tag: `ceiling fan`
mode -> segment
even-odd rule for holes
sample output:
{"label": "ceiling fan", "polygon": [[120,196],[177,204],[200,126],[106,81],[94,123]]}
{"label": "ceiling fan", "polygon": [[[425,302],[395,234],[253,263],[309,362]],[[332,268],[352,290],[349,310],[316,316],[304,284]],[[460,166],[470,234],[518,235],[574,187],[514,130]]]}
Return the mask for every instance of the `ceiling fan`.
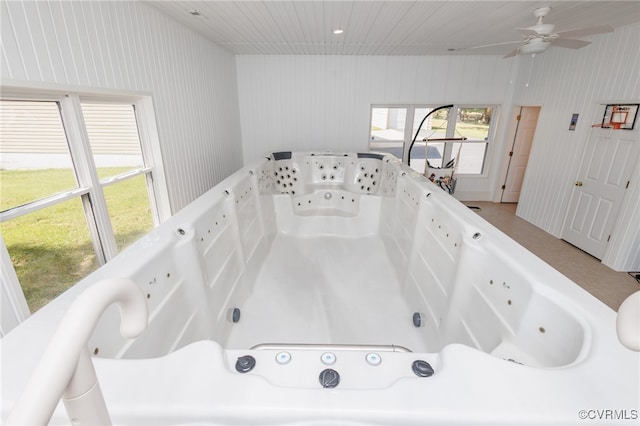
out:
{"label": "ceiling fan", "polygon": [[603,25],[576,29],[554,33],[555,28],[553,24],[548,24],[543,22],[543,18],[551,11],[551,7],[543,7],[535,10],[533,14],[537,19],[536,25],[525,28],[515,28],[524,35],[522,40],[504,42],[458,49],[455,50],[462,50],[475,49],[499,45],[520,43],[518,47],[503,57],[505,58],[512,57],[518,54],[537,54],[546,51],[550,46],[554,46],[566,48],[577,49],[587,46],[591,42],[570,38],[611,32],[615,29],[609,25]]}

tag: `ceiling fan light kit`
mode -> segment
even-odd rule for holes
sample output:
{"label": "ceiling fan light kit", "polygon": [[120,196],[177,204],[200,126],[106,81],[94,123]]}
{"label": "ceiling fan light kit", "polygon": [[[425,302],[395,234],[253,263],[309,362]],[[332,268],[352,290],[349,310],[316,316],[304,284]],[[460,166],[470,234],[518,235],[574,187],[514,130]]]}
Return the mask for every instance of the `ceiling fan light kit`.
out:
{"label": "ceiling fan light kit", "polygon": [[545,41],[542,39],[535,39],[530,42],[519,47],[519,54],[536,54],[544,52],[551,45],[551,41]]}

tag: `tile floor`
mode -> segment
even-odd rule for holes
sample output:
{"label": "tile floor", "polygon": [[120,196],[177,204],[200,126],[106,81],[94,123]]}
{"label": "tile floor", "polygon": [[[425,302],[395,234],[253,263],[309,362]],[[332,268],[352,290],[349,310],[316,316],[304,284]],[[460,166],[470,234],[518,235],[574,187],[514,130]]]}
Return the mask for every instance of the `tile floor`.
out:
{"label": "tile floor", "polygon": [[546,262],[616,311],[622,302],[631,294],[640,290],[640,286],[635,279],[625,272],[617,272],[604,265],[597,259],[566,242],[557,238],[515,215],[517,204],[496,203],[488,202],[464,202],[468,205],[480,207],[480,210],[475,210],[478,214]]}

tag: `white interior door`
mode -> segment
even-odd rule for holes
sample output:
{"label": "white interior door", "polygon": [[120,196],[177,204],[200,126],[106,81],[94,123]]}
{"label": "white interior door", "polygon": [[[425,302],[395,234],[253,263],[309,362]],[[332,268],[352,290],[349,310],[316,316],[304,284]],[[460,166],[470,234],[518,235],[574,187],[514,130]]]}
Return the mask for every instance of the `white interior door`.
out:
{"label": "white interior door", "polygon": [[637,161],[640,142],[637,131],[592,128],[580,169],[571,198],[562,234],[562,238],[597,258],[601,259],[606,247],[634,167]]}
{"label": "white interior door", "polygon": [[513,123],[510,133],[513,142],[509,155],[509,163],[502,194],[501,202],[518,202],[527,164],[540,110],[540,107],[520,107]]}

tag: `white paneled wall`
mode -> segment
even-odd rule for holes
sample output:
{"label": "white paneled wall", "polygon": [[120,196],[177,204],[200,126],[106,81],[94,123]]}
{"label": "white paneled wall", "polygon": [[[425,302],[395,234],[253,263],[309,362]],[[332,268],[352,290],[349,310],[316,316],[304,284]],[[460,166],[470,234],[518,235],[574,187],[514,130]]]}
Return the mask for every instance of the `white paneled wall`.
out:
{"label": "white paneled wall", "polygon": [[[520,69],[519,92],[516,96],[516,102],[526,105],[542,105],[541,115],[536,133],[518,210],[518,214],[556,236],[560,234],[562,223],[581,157],[591,126],[595,121],[599,103],[621,101],[638,101],[640,97],[640,53],[639,48],[640,26],[635,25],[617,29],[613,34],[601,36],[591,45],[579,50],[551,49],[533,60],[533,68],[526,60]],[[580,117],[575,131],[568,130],[572,113],[579,113]]]}
{"label": "white paneled wall", "polygon": [[[279,55],[241,55],[236,58],[238,73],[239,98],[242,124],[244,162],[277,150],[315,150],[368,151],[368,143],[370,120],[369,113],[371,104],[430,104],[461,103],[508,104],[511,96],[511,73],[517,62],[513,60],[504,60],[499,56],[347,56]],[[467,179],[457,185],[465,190],[464,199],[488,199],[494,178],[486,177]],[[490,148],[488,172],[499,169],[499,164],[492,166],[493,161],[504,149],[502,140],[496,140]],[[511,106],[507,105],[504,110],[507,114]]]}
{"label": "white paneled wall", "polygon": [[455,102],[468,103],[503,103],[508,88],[510,71],[514,61],[505,61],[496,56],[278,56],[249,55],[237,57],[238,79],[242,127],[244,160],[249,160],[275,150],[339,150],[368,151],[369,121],[370,104],[409,103],[438,104]]}
{"label": "white paneled wall", "polygon": [[[433,104],[454,103],[501,103],[503,121],[489,151],[488,176],[462,179],[459,190],[479,199],[492,199],[498,187],[505,148],[506,119],[513,105],[541,105],[542,109],[517,214],[554,235],[560,236],[571,189],[599,102],[640,101],[640,24],[617,29],[614,33],[593,37],[593,44],[577,51],[554,48],[541,55],[504,60],[499,56],[320,56],[248,55],[236,57],[140,2],[0,2],[1,36],[0,72],[4,81],[32,83],[147,92],[153,96],[172,207],[175,212],[249,160],[277,150],[328,150],[365,151],[368,147],[370,105],[401,103]],[[636,198],[625,201],[622,216],[628,223],[618,226],[605,258],[609,265],[638,265],[640,230],[632,227],[640,221],[640,203]],[[581,114],[576,131],[567,130],[572,113]],[[638,197],[637,187],[628,196]]]}
{"label": "white paneled wall", "polygon": [[4,2],[0,4],[2,47],[0,62],[2,79],[14,83],[24,81],[25,85],[47,83],[92,89],[115,89],[150,93],[153,99],[172,208],[175,212],[243,165],[242,160],[235,62],[232,54],[140,2],[57,2]]}
{"label": "white paneled wall", "polygon": [[[640,25],[635,24],[616,29],[614,33],[595,37],[592,44],[580,50],[552,49],[535,57],[531,65],[531,57],[521,63],[515,102],[522,105],[542,105],[541,113],[534,140],[517,212],[521,217],[558,237],[561,233],[569,201],[584,149],[592,124],[601,122],[602,117],[598,117],[598,105],[604,103],[627,102],[640,103]],[[635,179],[629,190],[620,218],[623,222],[617,226],[604,258],[606,264],[620,270],[640,269],[640,207],[638,184],[639,175],[636,169]],[[570,120],[573,113],[579,113],[580,117],[575,131],[568,130]],[[636,123],[636,132],[640,131],[640,123]]]}
{"label": "white paneled wall", "polygon": [[[334,150],[357,151],[368,150],[369,108],[371,104],[416,103],[496,103],[502,105],[502,121],[489,152],[487,176],[461,179],[457,185],[463,199],[493,199],[504,177],[499,175],[506,148],[507,119],[513,105],[538,105],[542,107],[518,210],[518,215],[556,236],[560,235],[570,195],[591,125],[595,122],[599,104],[609,102],[640,102],[640,25],[634,24],[592,39],[592,45],[579,50],[554,48],[534,58],[526,56],[505,60],[497,56],[317,56],[249,55],[236,57],[244,157],[245,161],[279,150]],[[640,202],[627,199],[622,218],[605,256],[605,263],[618,269],[638,268],[640,261],[640,231],[636,225],[640,220]],[[576,131],[568,131],[572,113],[580,113]],[[630,191],[627,197],[637,197],[637,191]]]}

